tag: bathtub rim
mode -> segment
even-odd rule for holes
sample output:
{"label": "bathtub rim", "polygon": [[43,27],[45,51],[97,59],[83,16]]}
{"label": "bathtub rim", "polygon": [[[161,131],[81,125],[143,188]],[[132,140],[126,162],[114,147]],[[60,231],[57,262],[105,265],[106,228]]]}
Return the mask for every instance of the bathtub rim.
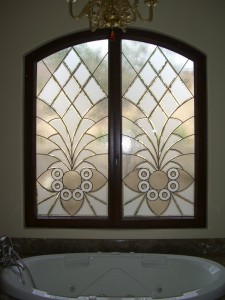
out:
{"label": "bathtub rim", "polygon": [[[80,252],[78,253],[47,254],[43,255],[30,256],[22,259],[25,263],[30,261],[47,259],[51,258],[53,259],[60,258],[64,259],[66,255],[76,255],[103,256],[101,255],[108,256],[115,255],[129,256],[133,255],[137,256],[141,256],[145,255],[150,256],[165,256],[168,258],[176,259],[189,260],[197,262],[205,262],[213,265],[219,268],[222,273],[217,280],[211,283],[204,287],[204,292],[202,286],[198,289],[192,291],[186,292],[181,295],[168,298],[156,298],[159,300],[169,300],[192,299],[196,299],[189,297],[195,295],[199,298],[195,298],[200,300],[215,299],[213,298],[208,298],[209,295],[213,296],[218,295],[218,297],[214,300],[219,299],[225,295],[225,266],[211,259],[195,256],[174,254],[152,253],[117,252]],[[152,300],[157,299],[150,297],[108,297],[90,296],[66,297],[53,295],[41,290],[36,289],[29,286],[23,285],[17,278],[13,277],[12,280],[7,280],[7,278],[10,274],[11,268],[17,268],[13,266],[0,270],[0,281],[2,290],[8,295],[16,298],[19,292],[23,292],[23,300],[37,300],[41,296],[45,296],[45,299],[64,300],[111,300],[109,299],[118,300]]]}

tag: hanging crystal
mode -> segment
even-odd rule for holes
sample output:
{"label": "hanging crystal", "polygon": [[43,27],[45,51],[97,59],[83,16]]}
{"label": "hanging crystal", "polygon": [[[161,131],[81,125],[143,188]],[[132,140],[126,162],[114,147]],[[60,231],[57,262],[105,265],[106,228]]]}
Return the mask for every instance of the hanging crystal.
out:
{"label": "hanging crystal", "polygon": [[66,0],[69,4],[69,11],[71,16],[75,19],[79,19],[84,16],[88,17],[90,29],[94,32],[98,29],[108,28],[112,29],[116,28],[120,28],[124,32],[126,32],[128,26],[136,21],[137,17],[146,22],[151,22],[153,17],[153,8],[158,2],[158,0],[145,0],[144,4],[149,7],[148,12],[148,17],[146,18],[143,17],[138,10],[139,0],[135,0],[132,6],[128,0],[89,0],[87,4],[83,8],[79,15],[75,16],[73,12],[73,2],[76,2],[76,0]]}

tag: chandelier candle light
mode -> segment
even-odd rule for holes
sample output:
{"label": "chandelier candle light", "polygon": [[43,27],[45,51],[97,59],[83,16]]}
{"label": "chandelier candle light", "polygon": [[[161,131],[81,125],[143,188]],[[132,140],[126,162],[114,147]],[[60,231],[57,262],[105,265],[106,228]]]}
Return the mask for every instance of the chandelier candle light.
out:
{"label": "chandelier candle light", "polygon": [[151,22],[153,18],[153,7],[158,4],[158,0],[142,0],[144,4],[148,6],[148,17],[143,17],[139,11],[139,0],[134,0],[133,4],[130,3],[130,0],[89,0],[87,4],[83,8],[80,13],[81,14],[75,15],[73,11],[74,4],[78,0],[66,0],[69,4],[69,12],[72,18],[78,20],[84,16],[88,17],[89,21],[90,30],[94,32],[97,29],[109,28],[113,30],[115,28],[120,28],[125,33],[127,29],[127,26],[135,22],[137,18],[145,22]]}

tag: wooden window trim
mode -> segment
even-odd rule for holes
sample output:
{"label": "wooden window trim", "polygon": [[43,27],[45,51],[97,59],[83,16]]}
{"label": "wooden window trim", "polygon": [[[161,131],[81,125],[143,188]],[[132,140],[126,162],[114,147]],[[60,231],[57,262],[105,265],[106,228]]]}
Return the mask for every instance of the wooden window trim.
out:
{"label": "wooden window trim", "polygon": [[[155,33],[132,29],[129,29],[126,34],[116,29],[116,41],[110,42],[110,46],[112,55],[109,55],[109,70],[115,78],[110,81],[109,91],[109,103],[121,97],[121,87],[114,88],[114,83],[116,79],[121,76],[120,63],[120,39],[131,39],[154,44],[169,49],[189,58],[195,62],[194,76],[195,80],[194,84],[195,88],[195,133],[196,137],[195,144],[195,209],[195,217],[155,217],[146,219],[142,218],[128,218],[122,219],[122,207],[121,202],[117,201],[118,194],[121,193],[121,185],[114,189],[115,184],[114,178],[121,178],[121,174],[114,165],[114,154],[116,150],[121,156],[121,138],[110,138],[109,145],[110,156],[109,161],[109,175],[110,179],[109,192],[111,199],[109,213],[109,218],[95,217],[90,217],[86,218],[80,217],[75,218],[71,217],[37,218],[36,195],[36,165],[35,139],[36,125],[35,121],[36,111],[36,97],[35,93],[36,87],[36,82],[37,62],[45,57],[65,48],[78,44],[99,39],[108,39],[110,32],[107,30],[100,30],[93,33],[87,31],[74,34],[53,41],[33,51],[25,56],[25,94],[24,117],[24,169],[25,183],[24,187],[25,195],[25,225],[29,227],[75,228],[185,228],[206,227],[207,193],[207,133],[206,110],[206,59],[204,54],[188,45],[172,38]],[[115,137],[114,132],[120,132],[121,126],[121,122],[116,122],[118,113],[121,109],[120,101],[116,101],[113,106],[109,108],[110,116],[109,123],[117,124],[116,127],[110,126],[110,134]]]}

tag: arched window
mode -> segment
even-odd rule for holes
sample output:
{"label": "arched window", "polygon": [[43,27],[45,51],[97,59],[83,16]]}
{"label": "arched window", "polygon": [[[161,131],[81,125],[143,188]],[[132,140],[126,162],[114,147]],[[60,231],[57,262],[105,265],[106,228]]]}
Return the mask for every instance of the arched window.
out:
{"label": "arched window", "polygon": [[52,42],[28,54],[25,59],[25,189],[26,226],[63,227],[96,227],[133,228],[204,227],[206,222],[206,60],[204,55],[197,50],[176,40],[150,32],[130,29],[125,33],[116,30],[116,40],[111,42],[108,38],[110,32],[102,30],[95,33],[83,32],[71,35]]}

